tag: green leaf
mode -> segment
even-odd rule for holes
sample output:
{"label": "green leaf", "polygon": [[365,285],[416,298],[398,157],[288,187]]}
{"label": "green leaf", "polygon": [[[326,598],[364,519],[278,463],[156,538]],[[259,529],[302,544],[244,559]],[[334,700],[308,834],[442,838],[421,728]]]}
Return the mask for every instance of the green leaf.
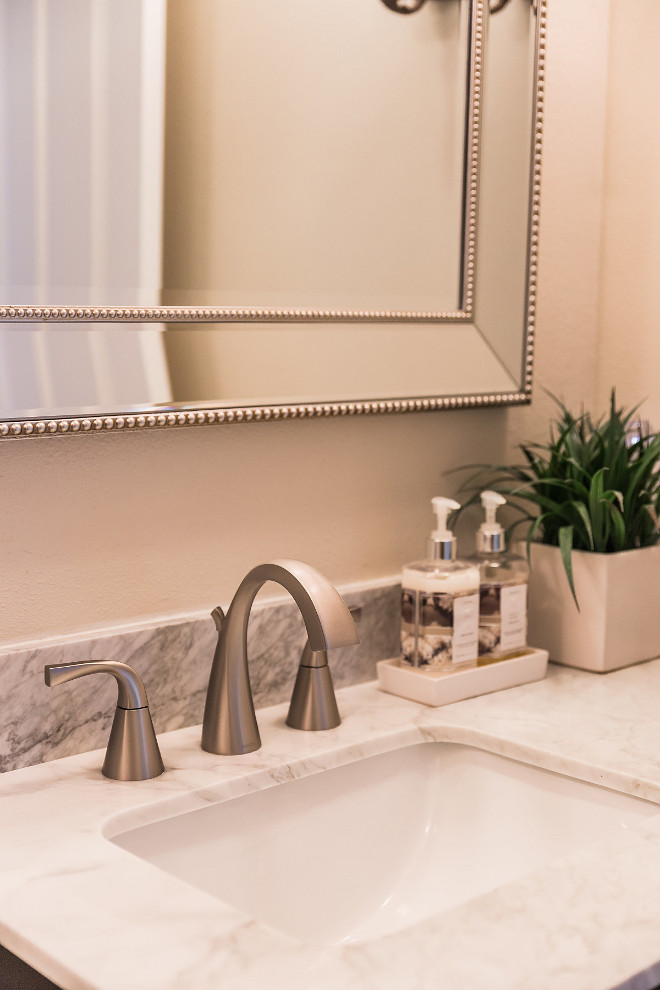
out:
{"label": "green leaf", "polygon": [[568,581],[569,585],[577,610],[580,611],[579,605],[575,589],[572,567],[573,531],[573,526],[566,526],[559,529],[558,539],[558,543],[564,568]]}
{"label": "green leaf", "polygon": [[596,550],[602,550],[604,541],[605,523],[605,514],[603,508],[603,495],[604,491],[603,478],[606,468],[601,468],[593,476],[589,490],[588,501],[588,507],[591,520],[594,546]]}
{"label": "green leaf", "polygon": [[526,552],[528,565],[531,565],[531,545],[534,540],[536,534],[539,530],[543,523],[543,516],[540,516],[535,519],[528,532],[526,542]]}
{"label": "green leaf", "polygon": [[612,545],[613,552],[619,552],[625,549],[626,537],[625,525],[622,512],[616,505],[612,504],[609,506],[612,525]]}
{"label": "green leaf", "polygon": [[594,551],[594,544],[593,535],[590,516],[585,505],[580,502],[574,502],[574,508],[578,515],[582,520],[590,550]]}

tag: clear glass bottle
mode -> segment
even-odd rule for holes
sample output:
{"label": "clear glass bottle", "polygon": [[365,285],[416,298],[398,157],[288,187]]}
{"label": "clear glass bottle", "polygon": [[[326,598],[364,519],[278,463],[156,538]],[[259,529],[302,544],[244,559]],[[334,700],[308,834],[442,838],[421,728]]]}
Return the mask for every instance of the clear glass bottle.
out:
{"label": "clear glass bottle", "polygon": [[461,506],[451,499],[436,497],[431,501],[437,517],[436,528],[429,537],[427,559],[405,565],[402,575],[401,664],[422,670],[448,672],[476,666],[478,654],[479,599],[480,571],[475,563],[456,559],[456,539],[447,528],[447,514]]}
{"label": "clear glass bottle", "polygon": [[480,570],[479,613],[479,665],[516,656],[527,648],[527,598],[528,566],[524,557],[506,551],[502,526],[495,520],[497,508],[505,504],[507,500],[497,492],[486,490],[481,493],[481,499],[485,512],[485,519],[477,534],[477,551],[470,559]]}

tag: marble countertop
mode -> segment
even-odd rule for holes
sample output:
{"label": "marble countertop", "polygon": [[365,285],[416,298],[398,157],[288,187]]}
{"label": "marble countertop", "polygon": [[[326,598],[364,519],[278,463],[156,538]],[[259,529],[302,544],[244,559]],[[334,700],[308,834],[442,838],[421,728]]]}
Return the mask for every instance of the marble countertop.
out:
{"label": "marble countertop", "polygon": [[608,990],[613,987],[646,990],[660,983],[660,813],[524,878],[401,932],[361,944],[314,947],[279,934],[111,844],[105,836],[124,815],[134,825],[420,741],[445,740],[464,743],[660,803],[660,660],[602,676],[550,665],[546,680],[435,709],[382,693],[373,682],[337,692],[343,724],[327,733],[294,732],[284,725],[286,705],[258,712],[263,748],[245,757],[215,757],[199,749],[199,726],[159,736],[166,774],[147,782],[119,783],[101,777],[102,750],[10,772],[0,776],[0,942],[67,990],[356,990],[463,990]]}

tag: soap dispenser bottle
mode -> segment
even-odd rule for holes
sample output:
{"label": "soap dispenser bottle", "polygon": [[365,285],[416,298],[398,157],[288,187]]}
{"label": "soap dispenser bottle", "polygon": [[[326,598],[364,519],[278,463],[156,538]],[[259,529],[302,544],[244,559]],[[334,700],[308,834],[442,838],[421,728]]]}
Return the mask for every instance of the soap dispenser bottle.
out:
{"label": "soap dispenser bottle", "polygon": [[480,571],[475,563],[456,559],[456,539],[447,527],[447,516],[450,511],[460,508],[458,503],[448,498],[436,497],[432,501],[433,509],[437,516],[436,528],[429,537],[427,559],[409,564],[402,570],[401,664],[422,670],[446,672],[476,666],[478,654],[479,595]]}
{"label": "soap dispenser bottle", "polygon": [[524,558],[506,551],[503,528],[496,519],[497,509],[506,503],[506,499],[497,492],[486,490],[481,493],[481,500],[485,513],[485,519],[478,530],[476,542],[476,554],[471,558],[480,568],[479,665],[517,655],[527,647],[527,595],[528,567]]}

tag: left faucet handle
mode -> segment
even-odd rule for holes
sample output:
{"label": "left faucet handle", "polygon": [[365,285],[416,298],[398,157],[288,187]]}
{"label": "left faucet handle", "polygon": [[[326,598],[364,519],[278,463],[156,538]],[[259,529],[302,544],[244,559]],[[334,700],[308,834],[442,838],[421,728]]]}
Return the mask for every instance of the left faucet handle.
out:
{"label": "left faucet handle", "polygon": [[146,691],[139,675],[131,666],[117,661],[98,661],[90,660],[48,665],[44,668],[45,683],[50,688],[80,677],[95,673],[106,673],[114,676],[118,686],[118,699],[102,771],[109,778],[125,781],[150,779],[164,773],[164,768],[148,706]]}

